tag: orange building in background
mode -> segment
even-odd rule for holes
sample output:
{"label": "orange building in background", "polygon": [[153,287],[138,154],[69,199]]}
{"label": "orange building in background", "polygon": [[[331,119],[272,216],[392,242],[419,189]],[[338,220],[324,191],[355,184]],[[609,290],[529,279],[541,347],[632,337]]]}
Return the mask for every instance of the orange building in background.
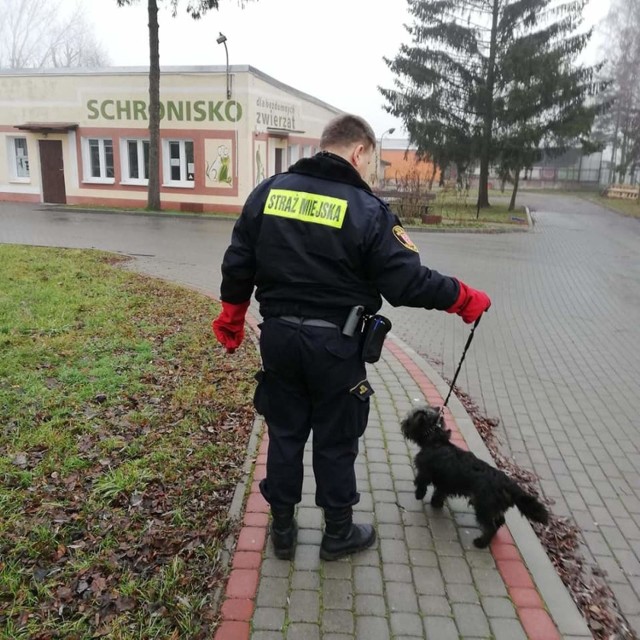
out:
{"label": "orange building in background", "polygon": [[381,160],[379,174],[381,181],[380,188],[394,189],[399,188],[408,181],[414,186],[417,180],[426,188],[431,180],[437,185],[441,172],[437,169],[434,176],[434,164],[429,161],[419,161],[416,157],[415,149],[407,148],[409,142],[405,139],[384,139],[380,156]]}

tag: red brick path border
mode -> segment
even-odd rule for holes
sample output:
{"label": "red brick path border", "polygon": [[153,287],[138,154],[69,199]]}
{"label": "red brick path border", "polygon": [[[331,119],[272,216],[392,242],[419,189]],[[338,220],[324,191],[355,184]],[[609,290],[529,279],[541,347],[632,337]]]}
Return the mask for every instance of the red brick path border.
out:
{"label": "red brick path border", "polygon": [[[561,640],[561,636],[555,624],[547,611],[523,560],[506,525],[501,527],[492,541],[490,549],[527,636],[531,640]],[[433,384],[407,353],[391,338],[385,345],[403,366],[420,388],[428,403],[436,406],[442,404],[444,400]],[[445,422],[448,428],[452,430],[452,442],[468,451],[466,443],[448,407],[445,412]]]}

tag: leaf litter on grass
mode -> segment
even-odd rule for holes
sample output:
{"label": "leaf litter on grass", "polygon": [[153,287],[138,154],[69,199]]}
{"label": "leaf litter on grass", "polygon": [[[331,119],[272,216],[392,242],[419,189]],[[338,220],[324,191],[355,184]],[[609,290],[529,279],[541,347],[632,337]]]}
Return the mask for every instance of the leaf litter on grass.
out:
{"label": "leaf litter on grass", "polygon": [[213,595],[224,578],[220,559],[223,542],[237,524],[228,520],[228,508],[241,473],[254,416],[251,399],[259,358],[250,340],[234,356],[226,356],[216,344],[209,327],[218,305],[198,293],[116,268],[123,258],[99,252],[1,246],[0,251],[0,422],[0,625],[0,638],[108,638],[210,638],[218,620]]}

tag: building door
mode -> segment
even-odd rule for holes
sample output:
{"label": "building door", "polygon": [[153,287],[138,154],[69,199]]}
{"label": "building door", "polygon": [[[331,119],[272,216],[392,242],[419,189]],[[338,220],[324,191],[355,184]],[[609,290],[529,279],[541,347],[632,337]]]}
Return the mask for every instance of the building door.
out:
{"label": "building door", "polygon": [[39,145],[43,194],[43,201],[47,203],[66,203],[66,196],[62,145],[62,141],[58,140],[40,140]]}
{"label": "building door", "polygon": [[283,169],[283,148],[275,148],[275,173],[281,173]]}

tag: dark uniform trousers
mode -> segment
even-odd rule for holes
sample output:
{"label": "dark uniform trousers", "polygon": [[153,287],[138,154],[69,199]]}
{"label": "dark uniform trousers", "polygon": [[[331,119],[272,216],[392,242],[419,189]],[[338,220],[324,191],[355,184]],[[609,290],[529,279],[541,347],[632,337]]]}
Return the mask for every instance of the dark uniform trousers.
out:
{"label": "dark uniform trousers", "polygon": [[256,410],[265,417],[269,435],[266,479],[260,483],[261,493],[274,508],[298,504],[301,499],[303,479],[303,453],[309,434],[313,433],[313,467],[316,483],[316,505],[326,509],[340,509],[359,502],[354,466],[358,450],[358,439],[365,431],[369,409],[369,393],[363,393],[366,370],[360,354],[359,336],[345,337],[338,327],[320,327],[279,318],[268,318],[261,325],[260,348],[264,368],[260,373],[254,399]]}

